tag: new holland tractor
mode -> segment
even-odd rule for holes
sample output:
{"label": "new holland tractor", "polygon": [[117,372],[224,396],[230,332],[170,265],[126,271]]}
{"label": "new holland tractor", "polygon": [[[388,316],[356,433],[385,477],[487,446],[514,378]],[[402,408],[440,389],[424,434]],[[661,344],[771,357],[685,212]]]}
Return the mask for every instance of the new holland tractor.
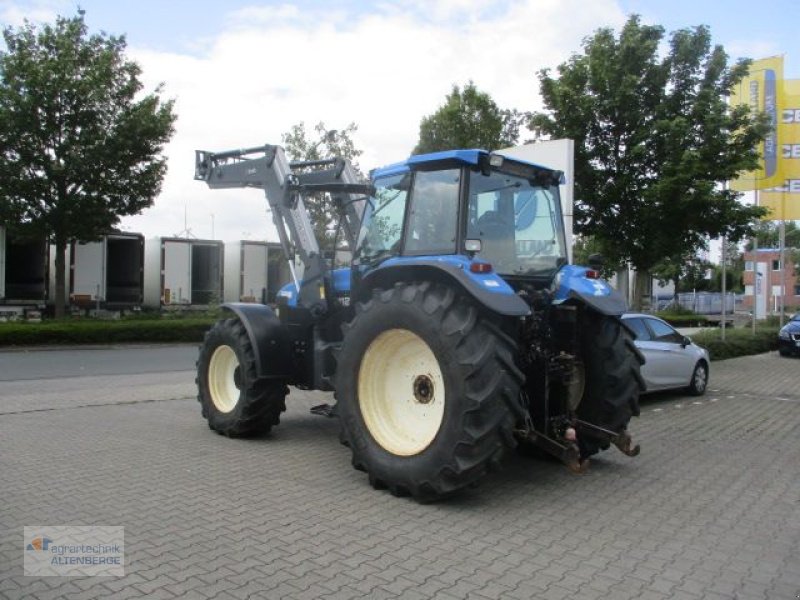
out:
{"label": "new holland tractor", "polygon": [[[588,267],[569,265],[559,193],[562,172],[481,150],[458,150],[422,155],[372,171],[369,183],[359,182],[351,165],[342,159],[290,163],[280,146],[267,146],[217,153],[197,151],[195,178],[214,188],[251,187],[263,189],[293,280],[279,291],[276,306],[236,303],[223,305],[231,314],[208,331],[197,362],[198,397],[210,429],[231,437],[263,434],[278,423],[290,388],[333,391],[336,403],[311,410],[339,418],[342,442],[351,449],[353,467],[366,472],[372,486],[428,502],[474,484],[516,446],[539,447],[580,473],[592,455],[613,445],[631,457],[639,453],[627,430],[631,416],[638,415],[642,357],[619,318],[626,308],[624,299],[599,277],[599,261]],[[336,247],[352,251],[351,266],[335,269],[334,257],[320,250],[305,201],[326,193],[337,217]]]}

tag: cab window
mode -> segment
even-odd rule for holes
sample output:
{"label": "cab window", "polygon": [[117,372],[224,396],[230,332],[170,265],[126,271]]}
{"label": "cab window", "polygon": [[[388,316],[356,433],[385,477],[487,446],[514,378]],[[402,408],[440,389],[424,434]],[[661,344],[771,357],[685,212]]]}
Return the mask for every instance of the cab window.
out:
{"label": "cab window", "polygon": [[357,246],[357,257],[361,263],[374,262],[399,253],[399,249],[407,199],[411,177],[410,172],[380,179],[375,181],[375,195],[369,199],[364,210],[361,229]]}
{"label": "cab window", "polygon": [[404,254],[416,255],[427,254],[435,255],[455,253],[457,232],[460,182],[460,169],[427,172],[423,171],[416,173],[410,200],[408,227],[405,241]]}

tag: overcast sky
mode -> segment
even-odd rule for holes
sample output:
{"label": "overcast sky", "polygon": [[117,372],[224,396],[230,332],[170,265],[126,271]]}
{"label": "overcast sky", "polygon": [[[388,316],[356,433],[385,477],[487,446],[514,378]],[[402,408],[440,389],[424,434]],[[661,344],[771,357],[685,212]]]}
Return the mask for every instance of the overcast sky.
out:
{"label": "overcast sky", "polygon": [[[405,158],[416,143],[420,119],[437,109],[452,86],[472,80],[503,108],[541,109],[536,72],[543,68],[553,68],[580,49],[581,40],[601,26],[620,27],[630,13],[641,13],[645,22],[663,24],[668,31],[698,24],[709,24],[715,41],[724,45],[732,57],[762,57],[786,52],[786,77],[800,77],[799,58],[788,53],[795,44],[796,2],[760,2],[756,14],[751,3],[641,0],[420,0],[369,2],[338,0],[296,2],[180,0],[81,0],[90,30],[127,35],[129,56],[140,63],[148,91],[163,82],[163,95],[175,99],[178,117],[175,136],[167,148],[169,171],[155,206],[139,216],[123,219],[123,228],[151,236],[180,234],[187,227],[198,237],[216,239],[274,239],[274,231],[265,215],[263,198],[256,190],[212,191],[193,179],[194,149],[218,150],[280,142],[281,134],[302,120],[310,127],[323,120],[329,128],[342,128],[351,122],[357,123],[356,145],[364,151],[360,163],[364,170]],[[57,0],[31,1],[0,1],[0,20],[5,25],[20,25],[25,17],[36,22],[75,14],[77,2]]]}

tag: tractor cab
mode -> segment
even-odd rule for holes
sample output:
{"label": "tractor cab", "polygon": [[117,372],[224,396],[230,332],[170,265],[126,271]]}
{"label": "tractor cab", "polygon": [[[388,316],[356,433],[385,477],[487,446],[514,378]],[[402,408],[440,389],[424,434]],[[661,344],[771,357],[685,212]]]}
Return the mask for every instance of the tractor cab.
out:
{"label": "tractor cab", "polygon": [[568,261],[558,185],[563,176],[560,172],[479,150],[457,150],[411,157],[407,161],[376,170],[371,174],[375,193],[365,207],[354,258],[354,266],[362,275],[391,257],[438,257],[456,263],[465,257],[485,265],[479,268],[494,271],[509,281],[521,278],[549,283],[559,268]]}

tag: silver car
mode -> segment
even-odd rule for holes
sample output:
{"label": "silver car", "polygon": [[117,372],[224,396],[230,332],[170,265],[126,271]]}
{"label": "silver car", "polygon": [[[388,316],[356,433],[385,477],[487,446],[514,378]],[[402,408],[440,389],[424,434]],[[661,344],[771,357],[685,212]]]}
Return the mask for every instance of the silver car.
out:
{"label": "silver car", "polygon": [[635,345],[644,355],[647,361],[640,369],[646,385],[646,392],[651,392],[670,389],[684,389],[692,395],[703,395],[706,391],[709,375],[710,358],[707,350],[696,345],[687,337],[681,334],[663,320],[648,314],[629,313],[622,316],[623,321],[635,337]]}

